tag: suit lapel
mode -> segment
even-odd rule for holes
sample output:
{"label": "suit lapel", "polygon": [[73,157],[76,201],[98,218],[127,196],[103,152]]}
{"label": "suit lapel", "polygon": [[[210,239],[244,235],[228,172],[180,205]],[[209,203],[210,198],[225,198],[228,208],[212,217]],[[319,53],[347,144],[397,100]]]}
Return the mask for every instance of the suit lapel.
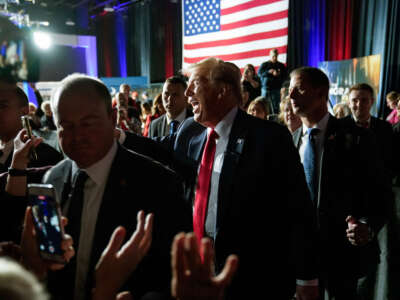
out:
{"label": "suit lapel", "polygon": [[328,161],[329,159],[329,155],[331,152],[329,148],[331,147],[330,142],[331,144],[331,138],[336,136],[336,128],[337,130],[336,122],[336,118],[330,115],[329,118],[324,139],[324,144],[321,150],[321,157],[319,167],[319,172],[318,193],[317,207],[319,208],[321,205],[321,199],[324,199],[323,194],[324,192],[323,187],[328,185],[324,182],[326,178]]}
{"label": "suit lapel", "polygon": [[293,134],[292,138],[296,148],[299,149],[300,147],[300,142],[302,134],[302,128],[304,127],[300,126]]}
{"label": "suit lapel", "polygon": [[223,219],[228,211],[231,204],[231,194],[233,191],[233,185],[238,164],[244,148],[247,134],[246,118],[247,116],[243,111],[239,110],[233,123],[230,134],[227,149],[224,155],[224,159],[219,181],[217,223],[217,229],[224,223]]}
{"label": "suit lapel", "polygon": [[68,198],[71,191],[71,183],[72,165],[72,161],[69,159],[67,159],[64,164],[63,168],[60,171],[59,175],[52,179],[52,183],[56,191],[60,191],[62,192],[58,194],[58,201],[60,201],[60,206],[64,214],[65,212],[65,206],[67,203]]}
{"label": "suit lapel", "polygon": [[159,123],[159,132],[161,133],[160,136],[165,136],[169,134],[168,129],[167,119],[165,113],[162,117],[162,122]]}
{"label": "suit lapel", "polygon": [[207,128],[204,128],[204,129],[201,133],[197,135],[192,137],[189,144],[188,156],[197,162],[200,162],[201,158],[201,155],[203,151],[203,148],[205,144],[207,137]]}
{"label": "suit lapel", "polygon": [[375,117],[371,116],[369,129],[373,131],[377,129],[377,124],[378,126],[377,119]]}
{"label": "suit lapel", "polygon": [[[118,149],[111,167],[106,184],[101,204],[99,210],[96,223],[94,239],[92,245],[90,267],[91,272],[94,270],[96,261],[100,256],[112,233],[116,226],[121,224],[120,215],[117,213],[120,208],[119,204],[123,201],[129,201],[129,199],[123,199],[122,195],[127,194],[122,192],[126,187],[127,183],[126,176],[128,176],[122,167],[125,165],[125,150],[118,144]],[[136,220],[136,211],[132,208],[132,219]],[[129,207],[132,207],[136,202],[132,201]]]}

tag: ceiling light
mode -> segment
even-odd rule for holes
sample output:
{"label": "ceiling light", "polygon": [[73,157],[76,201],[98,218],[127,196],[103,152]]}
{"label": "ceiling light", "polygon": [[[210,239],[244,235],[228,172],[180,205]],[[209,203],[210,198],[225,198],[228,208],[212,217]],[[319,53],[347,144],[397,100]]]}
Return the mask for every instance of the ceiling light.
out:
{"label": "ceiling light", "polygon": [[107,12],[113,12],[114,10],[114,8],[109,5],[107,5],[104,7],[104,11]]}
{"label": "ceiling light", "polygon": [[44,32],[36,31],[33,34],[34,41],[37,46],[41,49],[46,50],[51,47],[51,39],[49,34]]}
{"label": "ceiling light", "polygon": [[75,22],[70,19],[66,19],[68,20],[64,23],[68,26],[74,26],[75,24]]}

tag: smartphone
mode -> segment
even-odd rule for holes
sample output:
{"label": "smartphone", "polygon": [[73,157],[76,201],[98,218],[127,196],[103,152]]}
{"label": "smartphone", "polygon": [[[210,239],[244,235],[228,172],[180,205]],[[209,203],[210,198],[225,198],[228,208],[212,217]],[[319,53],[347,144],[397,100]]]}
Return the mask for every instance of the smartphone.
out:
{"label": "smartphone", "polygon": [[63,255],[64,253],[61,247],[61,243],[64,237],[64,230],[61,221],[61,214],[59,205],[56,198],[56,193],[54,187],[49,184],[28,184],[29,202],[32,207],[32,211],[40,254],[43,259],[59,263],[65,264],[66,262]]}
{"label": "smartphone", "polygon": [[[32,137],[32,129],[29,120],[29,116],[21,116],[21,121],[24,128],[26,129],[28,138],[31,139]],[[30,150],[29,155],[31,160],[37,160],[38,158],[38,156],[36,150],[32,147]]]}

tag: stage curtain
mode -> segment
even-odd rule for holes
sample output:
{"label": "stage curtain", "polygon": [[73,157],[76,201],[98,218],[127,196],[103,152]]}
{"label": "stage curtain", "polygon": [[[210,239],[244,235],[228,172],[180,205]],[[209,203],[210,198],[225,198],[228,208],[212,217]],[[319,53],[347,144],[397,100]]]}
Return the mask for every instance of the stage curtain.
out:
{"label": "stage curtain", "polygon": [[318,66],[318,62],[325,60],[326,10],[326,0],[306,0],[302,1],[294,0],[289,0],[289,27],[287,64],[289,69],[293,69],[300,66]]}
{"label": "stage curtain", "polygon": [[326,60],[342,60],[351,58],[352,40],[352,32],[353,10],[353,0],[339,0],[337,1],[328,1],[327,6],[328,17],[327,26],[327,40],[326,38],[327,45]]}
{"label": "stage curtain", "polygon": [[355,18],[354,27],[353,43],[356,47],[353,47],[352,56],[355,57],[376,54],[381,54],[381,88],[378,97],[378,113],[380,117],[385,117],[389,111],[385,103],[385,95],[392,90],[399,91],[400,73],[400,45],[399,41],[400,27],[400,1],[378,0],[371,0],[367,1],[359,0],[355,2]]}
{"label": "stage curtain", "polygon": [[96,31],[97,45],[98,67],[98,73],[99,77],[108,77],[117,76],[113,70],[113,65],[117,65],[113,61],[113,57],[116,57],[113,48],[115,42],[112,37],[113,33],[112,29],[113,27],[114,17],[111,15],[100,16],[96,21]]}
{"label": "stage curtain", "polygon": [[172,14],[171,10],[171,6],[172,6],[170,2],[165,1],[165,7],[166,5],[165,14],[166,18],[165,19],[165,28],[164,26],[165,32],[165,78],[167,78],[173,76],[174,72],[174,62],[173,41],[173,36],[172,29],[173,25],[171,21],[172,20],[171,16]]}

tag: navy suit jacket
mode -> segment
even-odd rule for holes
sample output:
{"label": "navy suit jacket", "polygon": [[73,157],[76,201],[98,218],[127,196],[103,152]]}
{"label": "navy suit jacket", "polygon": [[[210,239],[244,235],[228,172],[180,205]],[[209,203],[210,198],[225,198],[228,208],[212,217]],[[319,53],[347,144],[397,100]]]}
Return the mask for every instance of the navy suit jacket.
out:
{"label": "navy suit jacket", "polygon": [[130,150],[143,155],[147,156],[152,159],[165,165],[169,165],[173,158],[170,152],[168,151],[157,142],[149,138],[145,137],[126,131],[126,138],[122,146]]}
{"label": "navy suit jacket", "polygon": [[[163,137],[169,135],[169,127],[167,123],[167,119],[166,114],[164,114],[150,123],[149,132],[149,136],[150,138],[159,137]],[[186,118],[193,116],[191,109],[187,108],[186,111]]]}
{"label": "navy suit jacket", "polygon": [[[298,154],[292,142],[290,133],[282,126],[271,122],[258,119],[238,110],[232,127],[219,181],[217,219],[217,233],[214,243],[216,254],[216,271],[220,272],[229,254],[237,254],[240,260],[238,272],[228,291],[228,299],[254,299],[267,293],[274,299],[287,299],[291,292],[290,288],[294,285],[294,279],[316,279],[315,242],[315,222],[303,171]],[[176,135],[165,138],[163,142],[173,148],[177,159],[185,159],[185,163],[190,165],[191,172],[184,175],[187,179],[186,200],[192,205],[198,168],[207,135],[207,129],[189,117],[182,125]],[[293,258],[293,248],[295,253]]]}
{"label": "navy suit jacket", "polygon": [[[154,212],[153,240],[150,251],[139,265],[125,287],[133,292],[137,298],[151,291],[169,294],[170,274],[170,249],[174,235],[179,232],[191,230],[190,207],[185,205],[182,195],[182,183],[173,171],[146,157],[130,151],[118,145],[118,150],[111,167],[99,212],[98,214],[91,254],[89,269],[92,272],[102,252],[105,248],[115,228],[121,225],[127,229],[127,238],[131,235],[136,227],[136,215],[139,210],[143,210],[147,213]],[[72,299],[76,264],[72,261],[61,271],[52,273],[49,282],[49,289],[56,299]],[[43,181],[54,185],[63,208],[69,192],[69,183],[72,160],[66,159],[48,171]],[[87,284],[88,296],[93,286],[93,274],[89,272]],[[146,176],[152,176],[158,180],[152,181],[146,180]],[[65,230],[68,234],[68,226]]]}
{"label": "navy suit jacket", "polygon": [[[379,157],[376,142],[373,134],[368,130],[356,126],[354,122],[343,119],[337,119],[330,115],[327,127],[320,165],[320,176],[319,180],[316,212],[320,235],[321,259],[321,265],[324,271],[334,272],[354,278],[365,275],[369,266],[379,259],[379,249],[376,239],[363,247],[351,245],[346,236],[346,230],[348,226],[345,220],[347,216],[351,215],[366,222],[372,229],[376,235],[385,223],[391,197],[389,176],[384,170],[382,161]],[[293,140],[297,148],[299,148],[302,134],[302,126],[293,135]]]}

